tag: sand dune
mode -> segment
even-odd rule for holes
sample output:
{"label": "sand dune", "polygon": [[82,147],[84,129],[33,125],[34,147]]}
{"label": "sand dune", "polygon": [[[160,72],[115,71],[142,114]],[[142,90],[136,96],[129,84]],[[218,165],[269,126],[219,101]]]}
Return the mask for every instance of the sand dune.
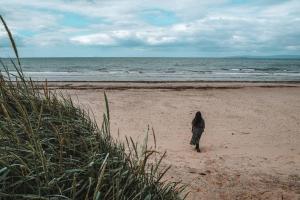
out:
{"label": "sand dune", "polygon": [[[180,180],[189,185],[191,193],[187,199],[300,199],[300,87],[254,87],[247,85],[247,87],[227,88],[212,88],[204,90],[198,89],[173,90],[167,89],[146,89],[108,90],[108,94],[112,119],[112,131],[116,138],[119,129],[121,140],[125,134],[137,140],[142,139],[148,125],[155,130],[158,148],[161,152],[167,150],[167,156],[163,164],[171,164],[172,167],[168,174],[168,178],[175,181]],[[84,90],[67,90],[69,94],[85,108],[92,110],[98,121],[102,121],[103,103],[103,89],[86,89]],[[191,123],[194,113],[198,110],[202,111],[206,122],[206,129],[201,140],[200,147],[203,153],[197,153],[189,143],[191,136]]]}

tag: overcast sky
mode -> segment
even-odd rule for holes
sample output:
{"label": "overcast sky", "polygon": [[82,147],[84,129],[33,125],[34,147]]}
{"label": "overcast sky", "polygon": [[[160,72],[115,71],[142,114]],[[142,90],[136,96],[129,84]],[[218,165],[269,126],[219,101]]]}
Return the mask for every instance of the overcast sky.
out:
{"label": "overcast sky", "polygon": [[[24,57],[32,57],[107,56],[182,56],[186,57],[203,56],[233,56],[254,55],[258,56],[275,55],[300,55],[300,0],[289,1],[285,0],[153,0],[149,1],[139,0],[63,0],[0,0],[0,13],[4,18],[11,29],[19,47],[20,55]],[[9,44],[5,38],[6,34],[1,26],[0,31],[0,56],[4,55]]]}

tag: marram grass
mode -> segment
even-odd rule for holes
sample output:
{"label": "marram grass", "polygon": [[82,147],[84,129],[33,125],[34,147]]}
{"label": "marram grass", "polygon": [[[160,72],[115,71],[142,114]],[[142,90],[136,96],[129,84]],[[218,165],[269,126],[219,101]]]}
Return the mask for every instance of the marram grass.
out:
{"label": "marram grass", "polygon": [[103,116],[103,122],[101,128],[90,118],[87,112],[73,104],[71,98],[59,95],[49,90],[46,83],[43,90],[39,90],[35,83],[24,77],[19,60],[15,43],[9,30],[1,16],[0,16],[11,41],[18,62],[11,61],[19,76],[10,75],[6,65],[1,62],[3,69],[0,75],[0,199],[80,199],[103,199],[108,200],[143,199],[160,199],[164,200],[175,199],[182,199],[182,193],[185,187],[175,183],[161,181],[168,168],[160,167],[163,156],[150,162],[148,158],[158,153],[153,150],[147,149],[147,138],[141,149],[130,137],[125,144],[113,139],[110,133],[110,119],[107,98],[105,94],[106,112]]}

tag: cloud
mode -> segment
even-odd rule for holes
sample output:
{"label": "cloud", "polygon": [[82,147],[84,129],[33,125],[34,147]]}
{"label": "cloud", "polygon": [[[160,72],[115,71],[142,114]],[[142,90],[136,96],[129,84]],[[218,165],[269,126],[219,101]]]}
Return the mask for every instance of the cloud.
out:
{"label": "cloud", "polygon": [[71,42],[79,43],[85,45],[92,45],[113,46],[125,44],[130,44],[135,46],[150,45],[152,46],[168,44],[176,42],[177,38],[175,35],[171,35],[165,32],[167,30],[161,29],[157,29],[153,30],[145,30],[141,31],[125,30],[112,31],[105,33],[92,34],[77,36],[70,38]]}
{"label": "cloud", "polygon": [[85,45],[112,45],[116,44],[116,43],[115,39],[107,34],[100,33],[98,34],[93,34],[81,36],[77,36],[70,39],[72,41],[76,43],[82,44]]}
{"label": "cloud", "polygon": [[188,55],[190,51],[197,52],[201,55],[208,55],[265,54],[300,54],[300,29],[299,25],[300,19],[300,3],[296,0],[285,1],[273,0],[261,1],[217,0],[213,1],[209,0],[184,0],[164,1],[154,0],[150,1],[128,0],[118,1],[114,0],[92,1],[77,0],[73,1],[54,0],[50,1],[29,0],[25,1],[17,0],[0,0],[1,7],[0,12],[6,19],[14,34],[23,46],[46,47],[55,49],[61,46],[68,47],[75,52],[76,48],[70,48],[75,46],[85,48],[91,47],[87,51],[94,51],[98,47],[102,50],[106,48],[125,49],[135,48],[142,49],[146,57],[148,52],[156,51],[163,53],[167,49],[166,55],[172,52],[181,52]]}

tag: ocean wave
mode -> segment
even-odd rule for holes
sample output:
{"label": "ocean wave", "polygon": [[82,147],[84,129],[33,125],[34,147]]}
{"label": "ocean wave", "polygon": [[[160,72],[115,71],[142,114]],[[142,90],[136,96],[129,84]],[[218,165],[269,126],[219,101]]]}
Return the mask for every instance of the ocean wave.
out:
{"label": "ocean wave", "polygon": [[[135,80],[175,80],[179,81],[186,80],[272,80],[293,80],[300,81],[300,60],[275,60],[239,59],[189,58],[115,58],[88,58],[84,59],[76,58],[59,59],[53,58],[45,59],[28,59],[24,60],[24,65],[23,72],[34,79],[63,80],[85,80],[83,81],[92,80],[96,81],[107,80],[122,80],[126,81]],[[9,69],[13,70],[13,66]]]}

